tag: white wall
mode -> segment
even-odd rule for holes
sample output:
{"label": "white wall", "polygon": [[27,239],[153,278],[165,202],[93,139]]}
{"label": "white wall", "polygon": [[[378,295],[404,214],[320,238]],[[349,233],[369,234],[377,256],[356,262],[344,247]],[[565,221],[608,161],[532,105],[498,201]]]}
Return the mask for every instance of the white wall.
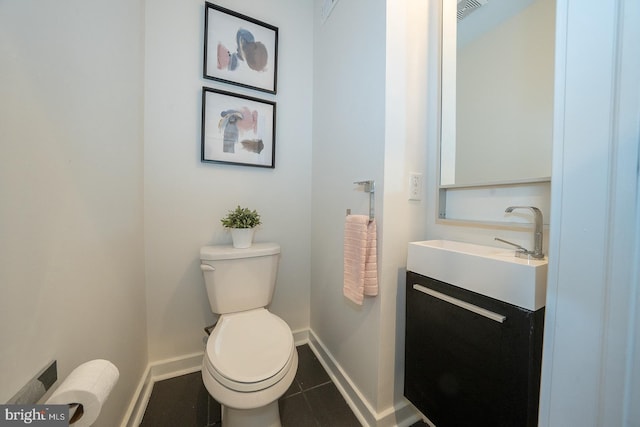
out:
{"label": "white wall", "polygon": [[[405,405],[402,395],[404,315],[404,271],[407,241],[423,238],[425,201],[408,201],[409,172],[425,173],[427,88],[424,77],[429,40],[427,36],[428,4],[419,1],[373,2],[363,1],[343,1],[337,4],[326,22],[322,23],[319,16],[321,2],[316,0],[314,86],[314,135],[313,158],[311,328],[325,350],[346,375],[362,401],[359,408],[365,421],[371,425],[392,425],[395,421],[392,407]],[[355,213],[368,213],[368,195],[352,182],[370,179],[376,180],[376,219],[378,226],[379,296],[366,299],[360,308],[342,296],[343,274],[342,250],[345,211],[348,207]]]}
{"label": "white wall", "polygon": [[370,403],[374,405],[377,398],[378,349],[381,343],[379,331],[381,297],[367,298],[360,308],[343,297],[343,229],[346,209],[351,208],[353,213],[368,213],[369,196],[352,182],[364,180],[375,180],[377,185],[375,210],[378,224],[382,218],[384,160],[385,98],[385,0],[338,1],[326,22],[322,25],[319,13],[322,1],[316,0],[314,48],[313,149],[312,213],[311,280],[311,328]]}
{"label": "white wall", "polygon": [[120,379],[95,426],[116,426],[125,411],[147,363],[143,257],[142,196],[142,42],[143,8],[140,2],[117,0],[105,4],[68,0],[52,2],[22,0],[0,2],[0,282],[3,286],[0,301],[0,402],[5,402],[52,359],[57,359],[59,381],[80,363],[99,357],[113,361],[120,369]]}
{"label": "white wall", "polygon": [[[380,351],[378,371],[378,410],[383,411],[392,406],[398,411],[405,405],[404,388],[405,275],[406,271],[407,242],[424,239],[426,231],[425,217],[428,212],[424,180],[427,164],[427,136],[430,128],[437,128],[437,124],[427,120],[430,100],[437,92],[437,86],[431,78],[433,70],[429,69],[428,53],[437,48],[438,38],[431,37],[429,29],[433,21],[438,19],[429,3],[421,0],[388,1],[386,11],[386,63],[385,140],[383,201],[384,219],[381,246],[381,281],[384,293],[381,297]],[[409,176],[413,173],[423,174],[423,189],[420,200],[409,200]],[[395,422],[401,422],[402,412],[397,412]]]}
{"label": "white wall", "polygon": [[552,229],[545,329],[540,414],[540,426],[637,426],[640,422],[638,411],[638,391],[640,387],[638,349],[640,330],[638,322],[638,292],[640,288],[639,242],[640,211],[638,203],[640,192],[638,169],[640,157],[640,83],[637,78],[640,68],[639,28],[640,8],[637,1],[629,0],[612,3],[577,4],[567,0],[560,0],[558,10],[558,71],[556,77],[556,122],[554,126],[554,159],[552,201],[552,219],[557,226]]}
{"label": "white wall", "polygon": [[[220,224],[220,218],[239,204],[259,211],[264,221],[254,240],[279,242],[282,248],[276,291],[271,309],[285,320],[293,330],[306,329],[309,323],[311,159],[312,33],[312,2],[282,0],[266,2],[227,0],[215,3],[279,27],[278,94],[272,95],[202,79],[204,16],[204,1],[161,0],[147,2],[145,29],[145,239],[150,361],[155,361],[203,351],[203,327],[213,323],[199,266],[199,250],[202,245],[230,243],[230,237]],[[277,117],[275,169],[200,163],[201,90],[202,86],[213,87],[277,102]]]}

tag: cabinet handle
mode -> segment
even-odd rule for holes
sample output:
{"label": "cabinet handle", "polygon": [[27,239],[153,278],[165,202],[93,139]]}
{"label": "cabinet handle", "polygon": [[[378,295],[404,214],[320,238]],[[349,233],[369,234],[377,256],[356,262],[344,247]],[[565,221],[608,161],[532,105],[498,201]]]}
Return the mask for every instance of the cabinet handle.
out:
{"label": "cabinet handle", "polygon": [[506,320],[506,316],[501,315],[485,309],[450,296],[431,289],[418,284],[414,284],[413,289],[444,301],[480,315],[497,322],[502,323]]}

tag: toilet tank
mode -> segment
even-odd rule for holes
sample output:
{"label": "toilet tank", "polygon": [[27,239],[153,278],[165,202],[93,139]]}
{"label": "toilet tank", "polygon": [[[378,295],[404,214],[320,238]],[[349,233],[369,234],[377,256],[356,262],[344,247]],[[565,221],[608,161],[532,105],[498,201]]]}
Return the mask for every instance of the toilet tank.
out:
{"label": "toilet tank", "polygon": [[254,243],[250,248],[242,249],[235,249],[231,245],[221,246],[206,246],[201,248],[200,254],[202,271],[204,276],[206,289],[212,312],[219,314],[238,312],[267,306],[271,301],[274,292],[280,251],[280,246],[275,243]]}

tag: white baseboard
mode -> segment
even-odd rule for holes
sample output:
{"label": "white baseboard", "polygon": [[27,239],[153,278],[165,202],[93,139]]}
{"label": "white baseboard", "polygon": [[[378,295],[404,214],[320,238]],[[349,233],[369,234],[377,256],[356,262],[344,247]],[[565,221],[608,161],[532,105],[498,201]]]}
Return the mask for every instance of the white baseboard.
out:
{"label": "white baseboard", "polygon": [[131,403],[120,427],[138,427],[141,422],[151,395],[154,383],[162,380],[200,371],[202,364],[203,353],[200,352],[156,362],[149,364],[137,388]]}
{"label": "white baseboard", "polygon": [[140,424],[150,397],[153,385],[150,374],[150,367],[147,366],[130,403],[119,427],[136,427]]}
{"label": "white baseboard", "polygon": [[302,330],[292,331],[293,335],[295,344],[297,346],[305,344],[309,342],[309,329],[304,329]]}
{"label": "white baseboard", "polygon": [[393,406],[388,408],[381,412],[377,412],[368,401],[348,375],[342,368],[317,336],[310,329],[309,334],[309,345],[354,413],[363,426],[376,427],[407,427],[423,418],[417,410],[410,404],[406,401],[398,402]]}

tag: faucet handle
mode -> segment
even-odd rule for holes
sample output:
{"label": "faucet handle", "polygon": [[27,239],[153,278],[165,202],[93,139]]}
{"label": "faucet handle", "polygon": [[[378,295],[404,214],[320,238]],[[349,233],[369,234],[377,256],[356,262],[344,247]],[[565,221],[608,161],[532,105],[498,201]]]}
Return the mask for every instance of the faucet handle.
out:
{"label": "faucet handle", "polygon": [[534,252],[527,249],[519,245],[505,240],[497,237],[495,237],[494,240],[502,242],[510,245],[516,247],[516,250],[514,255],[519,258],[528,259],[532,258],[533,256],[535,259]]}
{"label": "faucet handle", "polygon": [[515,247],[519,250],[526,252],[530,252],[527,249],[519,245],[505,240],[497,237],[495,237],[494,240],[502,242],[510,245]]}

